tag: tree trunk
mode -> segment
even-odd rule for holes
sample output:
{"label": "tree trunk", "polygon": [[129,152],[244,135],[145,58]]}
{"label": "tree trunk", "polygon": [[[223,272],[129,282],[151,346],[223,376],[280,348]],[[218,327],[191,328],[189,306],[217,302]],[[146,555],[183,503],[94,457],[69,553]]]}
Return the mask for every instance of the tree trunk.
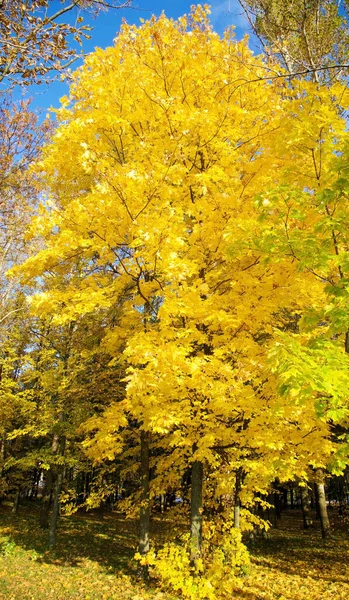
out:
{"label": "tree trunk", "polygon": [[237,470],[236,475],[235,487],[234,496],[234,528],[240,529],[240,498],[242,479],[242,469],[241,467]]}
{"label": "tree trunk", "polygon": [[191,562],[193,566],[196,566],[197,560],[201,557],[202,541],[202,506],[203,484],[203,463],[199,461],[195,461],[192,463],[191,482]]}
{"label": "tree trunk", "polygon": [[310,513],[310,500],[309,495],[308,488],[304,486],[305,487],[300,487],[301,499],[301,503],[304,529],[308,529],[311,525],[312,523]]}
{"label": "tree trunk", "polygon": [[240,529],[240,504],[238,503],[234,505],[234,528]]}
{"label": "tree trunk", "polygon": [[[150,518],[150,507],[149,484],[149,443],[150,437],[149,432],[141,430],[141,462],[140,466],[141,476],[141,500],[140,511],[139,534],[139,552],[142,556],[147,554],[149,551],[149,540]],[[139,575],[143,578],[147,578],[148,574],[148,569],[147,565],[140,565],[138,571]]]}
{"label": "tree trunk", "polygon": [[39,484],[41,476],[41,472],[39,469],[36,473],[36,478],[35,476],[33,495],[33,499],[37,500],[39,488]]}
{"label": "tree trunk", "polygon": [[160,509],[161,513],[164,513],[165,511],[166,496],[165,494],[161,494],[160,497]]}
{"label": "tree trunk", "polygon": [[53,490],[53,504],[51,517],[49,531],[49,548],[54,548],[56,544],[56,538],[57,524],[59,516],[59,510],[60,506],[59,501],[59,496],[61,492],[63,480],[63,470],[59,469],[56,477],[55,484]]}
{"label": "tree trunk", "polygon": [[6,436],[5,432],[2,436],[1,443],[1,454],[0,452],[1,462],[3,463],[5,462],[6,454]]}
{"label": "tree trunk", "polygon": [[[46,473],[45,481],[45,485],[41,502],[40,515],[40,527],[44,529],[49,529],[49,514],[52,494],[53,484],[53,468],[51,463],[50,469]],[[55,433],[52,439],[51,450],[54,456],[58,453],[59,447],[59,436]]]}
{"label": "tree trunk", "polygon": [[313,489],[314,491],[315,507],[316,511],[316,519],[320,519],[320,515],[319,500],[319,493],[317,484],[316,482],[312,485],[314,485]]}
{"label": "tree trunk", "polygon": [[280,501],[280,497],[278,492],[274,492],[273,496],[275,511],[276,518],[279,519],[281,518],[281,510]]}
{"label": "tree trunk", "polygon": [[331,532],[330,522],[329,521],[326,500],[325,488],[323,480],[323,473],[320,468],[318,471],[318,483],[317,481],[318,499],[320,516],[322,535],[324,539],[330,536]]}
{"label": "tree trunk", "polygon": [[40,527],[44,529],[48,529],[49,523],[49,514],[51,498],[52,488],[52,473],[51,469],[46,472],[45,484],[42,497],[40,511]]}
{"label": "tree trunk", "polygon": [[[53,488],[53,504],[51,518],[49,528],[49,548],[54,548],[56,544],[56,538],[57,524],[59,516],[59,511],[60,507],[59,498],[61,492],[64,475],[64,465],[57,465]],[[60,456],[64,456],[65,452],[65,439],[64,435],[60,440],[57,434],[54,435],[53,447],[56,443],[59,450]]]}
{"label": "tree trunk", "polygon": [[16,491],[14,502],[12,508],[12,513],[17,514],[18,510],[19,503],[20,497],[20,489],[19,487]]}

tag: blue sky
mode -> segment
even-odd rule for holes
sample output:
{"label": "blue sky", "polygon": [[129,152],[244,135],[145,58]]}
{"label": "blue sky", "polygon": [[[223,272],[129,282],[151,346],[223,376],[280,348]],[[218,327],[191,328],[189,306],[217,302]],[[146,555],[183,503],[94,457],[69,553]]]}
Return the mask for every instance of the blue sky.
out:
{"label": "blue sky", "polygon": [[[168,17],[176,18],[190,11],[190,5],[195,4],[195,0],[133,0],[134,9],[108,11],[100,13],[97,18],[93,19],[85,13],[81,13],[84,18],[84,22],[94,28],[90,33],[92,39],[84,41],[84,52],[88,53],[93,51],[96,47],[104,48],[111,45],[120,27],[122,18],[133,24],[139,24],[141,19],[148,19],[153,14],[158,16],[164,11]],[[238,0],[213,0],[207,4],[211,4],[211,21],[216,31],[221,34],[225,28],[231,25],[235,25],[237,38],[241,38],[248,30],[248,24],[237,1]],[[51,107],[59,107],[59,98],[68,93],[67,84],[56,82],[48,86],[44,85],[33,87],[28,92],[33,98],[33,106],[45,111]],[[73,23],[77,16],[77,11],[68,16]],[[57,1],[57,9],[61,4]],[[82,62],[76,62],[76,67]]]}

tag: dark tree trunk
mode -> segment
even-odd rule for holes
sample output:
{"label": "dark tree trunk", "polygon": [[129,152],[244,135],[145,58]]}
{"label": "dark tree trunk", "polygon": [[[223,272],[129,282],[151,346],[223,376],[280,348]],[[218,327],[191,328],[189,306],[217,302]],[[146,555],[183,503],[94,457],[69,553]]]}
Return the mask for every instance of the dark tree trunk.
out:
{"label": "dark tree trunk", "polygon": [[59,511],[60,507],[59,498],[61,492],[63,480],[63,470],[59,469],[56,477],[54,486],[53,491],[53,503],[49,529],[49,547],[54,548],[56,544],[56,540],[57,524],[59,516]]}
{"label": "dark tree trunk", "polygon": [[[150,511],[149,480],[149,446],[150,436],[148,432],[141,430],[141,462],[140,466],[141,484],[141,500],[140,511],[139,534],[139,552],[142,556],[147,554],[149,550]],[[147,578],[148,574],[148,567],[145,565],[140,565],[138,572],[142,578]]]}
{"label": "dark tree trunk", "polygon": [[268,501],[269,506],[267,510],[267,517],[272,526],[275,527],[277,526],[276,511],[275,512],[274,498],[274,494],[269,494],[267,498],[267,503]]}
{"label": "dark tree trunk", "polygon": [[51,500],[52,488],[52,473],[51,469],[46,472],[45,484],[42,497],[40,511],[40,527],[44,529],[48,529],[49,525],[49,513]]}
{"label": "dark tree trunk", "polygon": [[278,492],[274,492],[273,499],[274,497],[274,503],[276,518],[279,519],[281,518],[281,511],[280,500],[280,496]]}
{"label": "dark tree trunk", "polygon": [[290,494],[290,506],[292,510],[294,507],[294,491],[291,487]]}
{"label": "dark tree trunk", "polygon": [[236,473],[235,487],[234,496],[234,528],[240,529],[240,497],[242,481],[243,473],[242,468],[239,468]]}
{"label": "dark tree trunk", "polygon": [[19,505],[20,497],[20,489],[19,487],[16,491],[14,502],[12,508],[12,513],[17,514]]}
{"label": "dark tree trunk", "polygon": [[193,566],[195,566],[197,561],[201,556],[202,542],[202,514],[203,478],[203,463],[199,461],[195,461],[192,463],[191,482],[191,561]]}
{"label": "dark tree trunk", "polygon": [[41,476],[41,472],[39,469],[36,473],[35,481],[34,486],[33,495],[33,499],[37,499],[39,487],[39,484]]}
{"label": "dark tree trunk", "polygon": [[[47,470],[45,480],[45,486],[43,492],[40,511],[40,527],[44,529],[49,529],[49,514],[52,496],[53,484],[54,480],[53,471],[53,467],[51,463],[51,467]],[[54,434],[52,439],[51,450],[54,456],[58,453],[59,449],[59,436],[56,434]]]}
{"label": "dark tree trunk", "polygon": [[301,501],[302,512],[304,529],[308,529],[312,524],[310,512],[310,500],[309,495],[308,488],[304,486],[305,487],[300,487]]}
{"label": "dark tree trunk", "polygon": [[[53,501],[52,512],[49,527],[49,548],[54,548],[56,544],[56,540],[57,524],[59,516],[60,505],[59,501],[59,497],[62,489],[62,485],[64,476],[64,465],[57,465],[55,470],[55,474],[53,486]],[[64,456],[65,452],[65,438],[63,435],[60,439],[55,433],[53,443],[53,448],[57,447],[59,452],[60,456]]]}
{"label": "dark tree trunk", "polygon": [[319,493],[317,484],[315,481],[313,489],[314,491],[315,506],[316,512],[316,519],[319,519],[320,521],[320,516],[319,497]]}

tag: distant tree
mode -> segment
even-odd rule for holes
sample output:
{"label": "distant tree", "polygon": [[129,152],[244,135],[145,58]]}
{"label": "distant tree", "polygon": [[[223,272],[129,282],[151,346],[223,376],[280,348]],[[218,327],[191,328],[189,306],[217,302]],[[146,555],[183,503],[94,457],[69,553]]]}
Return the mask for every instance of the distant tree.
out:
{"label": "distant tree", "polygon": [[275,56],[287,70],[290,75],[299,73],[317,82],[324,81],[331,81],[348,75],[349,69],[348,51],[349,35],[347,3],[343,3],[332,0],[310,0],[306,2],[302,0],[238,0],[245,13],[253,31],[260,41],[267,56]]}
{"label": "distant tree", "polygon": [[[133,0],[72,0],[63,0],[59,3],[48,0],[2,0],[0,4],[0,83],[4,82],[7,87],[17,84],[29,85],[36,83],[48,82],[58,75],[76,59],[79,53],[79,49],[84,39],[89,38],[90,27],[84,24],[83,11],[91,11],[95,14],[104,9],[119,9],[131,7]],[[67,18],[70,13],[75,13],[75,22],[71,23]]]}

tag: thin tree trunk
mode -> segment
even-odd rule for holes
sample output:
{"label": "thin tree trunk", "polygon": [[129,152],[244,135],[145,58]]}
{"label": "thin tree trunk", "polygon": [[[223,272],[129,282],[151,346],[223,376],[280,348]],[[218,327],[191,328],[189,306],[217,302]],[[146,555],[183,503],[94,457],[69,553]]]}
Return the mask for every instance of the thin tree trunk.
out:
{"label": "thin tree trunk", "polygon": [[6,462],[5,461],[6,453],[5,447],[6,449],[6,436],[5,432],[2,436],[1,443],[1,455],[0,453],[2,463]]}
{"label": "thin tree trunk", "polygon": [[160,509],[161,513],[163,513],[165,512],[165,508],[166,496],[165,494],[161,494],[160,497]]}
{"label": "thin tree trunk", "polygon": [[39,484],[41,476],[41,472],[39,469],[36,474],[36,476],[34,486],[33,498],[36,500],[38,496],[39,486]]}
{"label": "thin tree trunk", "polygon": [[[4,432],[1,437],[0,444],[0,478],[3,474],[4,470],[4,466],[6,455],[6,435]],[[1,380],[1,365],[0,367],[0,382]],[[0,498],[0,503],[2,502],[2,498]]]}
{"label": "thin tree trunk", "polygon": [[240,498],[242,479],[242,469],[241,467],[237,470],[236,475],[235,485],[234,498],[234,528],[240,529]]}
{"label": "thin tree trunk", "polygon": [[[50,467],[47,471],[45,479],[45,485],[41,502],[40,515],[40,527],[44,529],[49,529],[49,514],[52,496],[53,484],[54,481],[52,463]],[[52,439],[51,450],[53,455],[57,455],[59,448],[59,437],[55,432]]]}
{"label": "thin tree trunk", "polygon": [[318,469],[318,483],[317,481],[318,499],[320,516],[322,535],[324,539],[330,536],[331,532],[330,522],[329,521],[326,500],[325,488],[323,478],[323,473],[321,469]]}
{"label": "thin tree trunk", "polygon": [[274,492],[273,497],[275,510],[276,518],[279,519],[281,518],[281,512],[280,501],[280,497],[278,492]]}
{"label": "thin tree trunk", "polygon": [[267,498],[267,501],[270,506],[268,507],[267,511],[268,519],[272,526],[275,527],[277,526],[277,521],[275,508],[274,501],[274,494],[270,493]]}
{"label": "thin tree trunk", "polygon": [[[143,556],[149,552],[149,541],[150,519],[149,471],[149,445],[150,437],[149,432],[142,430],[141,433],[141,462],[140,466],[141,476],[141,500],[140,511],[139,534],[139,553]],[[148,569],[147,565],[140,565],[138,572],[142,578],[148,578]]]}
{"label": "thin tree trunk", "polygon": [[[57,465],[56,475],[53,487],[53,504],[52,511],[49,528],[49,548],[54,548],[56,544],[56,540],[57,524],[59,516],[59,511],[60,507],[59,498],[61,492],[64,475],[64,465]],[[59,453],[63,457],[65,453],[65,437],[63,436],[60,440],[56,433],[53,440],[58,441]]]}
{"label": "thin tree trunk", "polygon": [[239,503],[235,503],[234,508],[234,528],[239,529],[240,527],[240,505]]}
{"label": "thin tree trunk", "polygon": [[313,486],[315,502],[316,515],[316,519],[320,519],[320,515],[319,500],[319,494],[318,487],[316,482],[314,482],[314,488]]}
{"label": "thin tree trunk", "polygon": [[191,479],[191,561],[193,566],[196,566],[197,560],[201,557],[202,543],[202,511],[203,481],[203,463],[199,461],[194,461],[192,464]]}
{"label": "thin tree trunk", "polygon": [[17,514],[18,510],[19,503],[20,497],[20,489],[19,487],[16,491],[16,493],[14,501],[12,508],[12,513]]}
{"label": "thin tree trunk", "polygon": [[49,525],[49,514],[51,498],[52,490],[52,473],[51,469],[46,472],[45,484],[42,497],[40,511],[40,528],[47,529]]}
{"label": "thin tree trunk", "polygon": [[310,508],[310,500],[309,495],[308,488],[304,486],[305,487],[300,487],[301,501],[302,512],[304,529],[308,529],[311,525]]}
{"label": "thin tree trunk", "polygon": [[56,544],[56,540],[57,524],[59,516],[59,511],[60,507],[59,498],[61,492],[63,480],[63,471],[60,469],[57,474],[53,491],[53,504],[49,530],[49,548],[54,548]]}

